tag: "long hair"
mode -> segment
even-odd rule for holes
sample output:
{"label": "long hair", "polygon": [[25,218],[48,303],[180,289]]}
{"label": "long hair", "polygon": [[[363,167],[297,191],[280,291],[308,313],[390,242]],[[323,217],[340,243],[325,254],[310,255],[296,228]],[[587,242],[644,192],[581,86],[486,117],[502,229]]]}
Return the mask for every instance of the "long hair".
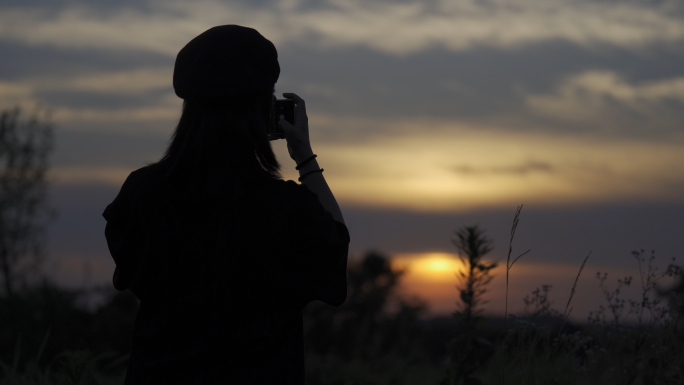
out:
{"label": "long hair", "polygon": [[163,177],[172,184],[183,183],[200,184],[199,188],[207,183],[212,184],[218,183],[218,179],[231,179],[235,182],[248,183],[255,180],[266,178],[280,179],[280,167],[267,137],[267,127],[270,117],[272,95],[270,93],[241,99],[211,100],[188,100],[184,101],[182,114],[165,154],[156,165],[161,168]]}

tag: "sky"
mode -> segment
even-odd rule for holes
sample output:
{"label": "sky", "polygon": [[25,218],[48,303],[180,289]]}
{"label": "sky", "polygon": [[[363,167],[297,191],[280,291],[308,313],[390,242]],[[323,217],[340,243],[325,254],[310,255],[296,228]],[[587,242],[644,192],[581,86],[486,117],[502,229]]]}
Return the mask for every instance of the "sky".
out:
{"label": "sky", "polygon": [[[102,212],[131,171],[159,159],[179,118],[181,103],[170,84],[176,53],[192,38],[214,25],[237,24],[255,28],[277,46],[281,71],[276,92],[296,92],[307,101],[313,148],[342,209],[351,235],[351,254],[354,259],[373,249],[395,258],[396,265],[407,269],[404,292],[427,298],[433,314],[452,312],[456,296],[454,230],[477,223],[495,243],[490,259],[505,262],[515,207],[524,204],[513,246],[514,254],[531,249],[510,271],[509,301],[513,311],[521,312],[524,296],[543,284],[552,284],[551,297],[557,308],[563,308],[582,259],[593,251],[577,287],[574,315],[579,319],[602,303],[595,271],[608,271],[611,286],[619,276],[639,274],[632,250],[655,250],[660,271],[673,258],[684,259],[684,4],[677,0],[462,0],[392,1],[382,0],[180,1],[176,0],[72,1],[0,1],[0,108],[40,105],[51,109],[57,144],[52,158],[50,201],[60,214],[49,228],[47,271],[65,285],[90,285],[109,281],[113,268],[103,235]],[[486,312],[503,314],[504,262],[495,271]],[[286,179],[297,178],[283,141],[273,142]]]}

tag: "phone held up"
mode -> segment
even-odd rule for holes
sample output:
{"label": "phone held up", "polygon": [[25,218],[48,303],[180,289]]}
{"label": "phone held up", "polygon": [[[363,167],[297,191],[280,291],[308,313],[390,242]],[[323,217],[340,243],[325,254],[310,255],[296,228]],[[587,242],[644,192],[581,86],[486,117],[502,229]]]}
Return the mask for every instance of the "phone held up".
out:
{"label": "phone held up", "polygon": [[279,120],[283,119],[293,125],[294,125],[294,112],[295,104],[293,100],[287,99],[274,99],[272,106],[271,117],[268,134],[268,135],[271,140],[285,138],[285,134],[278,124]]}

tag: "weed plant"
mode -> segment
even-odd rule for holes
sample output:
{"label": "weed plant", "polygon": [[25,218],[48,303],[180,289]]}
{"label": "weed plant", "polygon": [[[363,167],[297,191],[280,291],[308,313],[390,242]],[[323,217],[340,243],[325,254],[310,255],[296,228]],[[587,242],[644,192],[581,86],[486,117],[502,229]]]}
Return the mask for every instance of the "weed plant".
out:
{"label": "weed plant", "polygon": [[[502,333],[489,340],[494,346],[494,352],[488,360],[463,361],[473,365],[467,370],[468,376],[455,377],[453,371],[448,372],[445,384],[684,384],[684,335],[682,329],[684,318],[684,271],[673,259],[664,271],[659,271],[655,264],[655,253],[646,254],[644,250],[632,252],[638,272],[637,281],[630,276],[619,278],[615,287],[610,286],[607,272],[596,273],[599,288],[606,303],[590,314],[585,325],[579,325],[569,322],[573,299],[579,278],[592,252],[583,260],[573,284],[563,314],[554,309],[549,296],[552,285],[542,285],[524,298],[525,314],[521,316],[507,314]],[[527,252],[511,259],[513,238],[519,221],[521,206],[516,212],[513,223],[506,267],[506,313],[509,277],[514,263]],[[640,287],[639,300],[625,298],[624,290],[636,282]],[[462,346],[463,351],[470,351],[472,347]],[[660,284],[671,287],[664,290]]]}
{"label": "weed plant", "polygon": [[[552,308],[548,296],[551,286],[546,284],[525,297],[526,315],[520,318],[510,314],[511,326],[496,345],[496,352],[491,361],[481,367],[479,380],[483,383],[530,384],[684,384],[684,337],[681,330],[682,312],[682,292],[680,288],[684,279],[681,268],[672,261],[663,273],[654,266],[655,255],[652,251],[649,257],[642,250],[631,253],[637,264],[641,292],[640,300],[623,299],[624,289],[633,284],[633,277],[618,278],[615,288],[609,288],[607,273],[597,273],[598,285],[607,304],[600,307],[598,311],[590,313],[587,325],[581,326],[567,323],[571,303],[579,276],[588,258],[584,260],[576,279],[563,315]],[[670,279],[674,289],[658,292],[658,283]],[[668,298],[668,303],[664,303],[659,296]],[[502,369],[506,377],[497,375]]]}
{"label": "weed plant", "polygon": [[493,278],[490,274],[491,270],[497,267],[498,263],[487,261],[483,258],[493,249],[491,241],[478,226],[464,226],[456,232],[456,239],[451,240],[457,249],[460,260],[465,268],[456,275],[461,283],[457,287],[460,295],[454,315],[458,334],[448,343],[449,367],[449,382],[454,385],[461,383],[476,384],[480,382],[473,376],[480,362],[486,362],[492,355],[494,351],[492,342],[485,338],[482,331],[481,305],[485,303],[483,297],[487,290],[487,286]]}

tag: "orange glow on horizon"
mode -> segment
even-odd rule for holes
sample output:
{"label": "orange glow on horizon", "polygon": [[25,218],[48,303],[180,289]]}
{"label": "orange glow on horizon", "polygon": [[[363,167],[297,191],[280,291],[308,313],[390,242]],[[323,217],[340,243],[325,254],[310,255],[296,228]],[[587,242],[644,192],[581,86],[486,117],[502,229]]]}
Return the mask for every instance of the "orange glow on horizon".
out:
{"label": "orange glow on horizon", "polygon": [[[392,268],[406,270],[400,281],[399,293],[404,296],[420,298],[428,304],[427,316],[448,315],[455,312],[459,296],[458,288],[461,283],[458,274],[464,267],[455,253],[437,252],[398,254],[391,259]],[[508,290],[508,305],[509,313],[524,315],[524,298],[534,290],[544,285],[551,285],[550,296],[552,307],[562,312],[567,301],[573,283],[578,271],[579,265],[558,263],[531,263],[517,262],[510,271]],[[577,292],[572,302],[573,312],[571,318],[583,321],[590,310],[596,310],[603,302],[594,275],[596,271],[608,271],[617,276],[634,275],[629,269],[617,269],[613,267],[593,265],[584,270],[576,288]],[[481,309],[486,314],[503,315],[506,289],[505,261],[492,271],[493,279],[487,287]],[[625,292],[626,297],[634,294]]]}

